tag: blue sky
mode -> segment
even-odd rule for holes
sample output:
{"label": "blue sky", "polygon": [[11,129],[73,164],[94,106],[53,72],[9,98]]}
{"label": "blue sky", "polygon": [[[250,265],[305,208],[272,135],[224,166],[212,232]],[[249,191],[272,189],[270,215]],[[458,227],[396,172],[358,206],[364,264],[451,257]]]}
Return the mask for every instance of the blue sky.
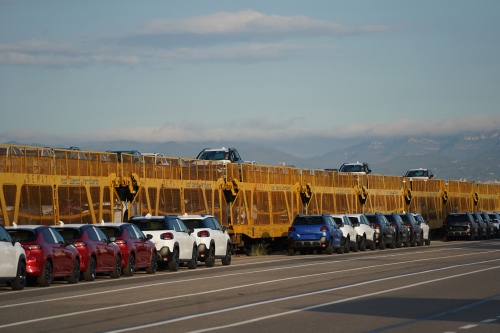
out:
{"label": "blue sky", "polygon": [[0,0],[0,142],[10,141],[55,143],[89,140],[109,141],[126,139],[150,142],[224,140],[281,142],[299,137],[324,137],[330,139],[356,137],[443,134],[462,132],[489,132],[498,130],[500,123],[500,0],[340,1],[333,0],[275,1],[147,1],[108,0],[104,1]]}

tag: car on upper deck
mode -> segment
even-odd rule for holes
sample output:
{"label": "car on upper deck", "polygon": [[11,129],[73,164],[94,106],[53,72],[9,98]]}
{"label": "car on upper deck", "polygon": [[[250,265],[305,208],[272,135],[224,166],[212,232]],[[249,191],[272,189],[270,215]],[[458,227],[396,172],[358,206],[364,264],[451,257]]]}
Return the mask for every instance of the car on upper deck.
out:
{"label": "car on upper deck", "polygon": [[368,163],[364,162],[362,162],[356,161],[358,162],[350,163],[343,163],[339,169],[339,172],[346,172],[358,174],[368,174],[372,172],[372,171]]}
{"label": "car on upper deck", "polygon": [[205,148],[197,155],[196,159],[201,160],[207,160],[216,161],[224,163],[239,163],[237,164],[244,163],[240,156],[237,150],[234,148],[228,147],[230,148],[221,147],[223,148]]}
{"label": "car on upper deck", "polygon": [[322,253],[323,249],[327,255],[332,255],[335,249],[338,254],[344,253],[344,248],[342,242],[343,233],[329,214],[315,214],[305,215],[299,214],[294,219],[288,231],[288,251],[289,255],[294,255],[297,250],[302,254],[311,253],[316,250],[317,253]]}
{"label": "car on upper deck", "polygon": [[421,168],[417,169],[411,169],[406,172],[404,176],[405,177],[413,179],[413,178],[418,179],[430,179],[434,177],[434,176],[431,170],[430,169],[426,169]]}
{"label": "car on upper deck", "polygon": [[25,251],[17,239],[13,239],[4,227],[0,224],[0,283],[6,283],[13,290],[20,290],[24,289],[26,282],[26,256]]}
{"label": "car on upper deck", "polygon": [[128,222],[137,226],[142,231],[152,235],[152,240],[156,247],[160,264],[166,263],[170,271],[177,271],[181,263],[187,262],[189,270],[197,268],[198,256],[198,249],[195,236],[190,232],[182,220],[175,214],[169,214],[161,216],[153,216],[148,214],[145,216],[134,216]]}
{"label": "car on upper deck", "polygon": [[216,259],[221,259],[222,265],[230,265],[231,261],[231,252],[232,252],[230,236],[226,231],[228,227],[222,227],[221,225],[215,216],[208,214],[195,214],[189,215],[188,213],[179,216],[191,233],[195,236],[198,247],[199,260],[206,263],[204,264],[208,267],[213,267]]}

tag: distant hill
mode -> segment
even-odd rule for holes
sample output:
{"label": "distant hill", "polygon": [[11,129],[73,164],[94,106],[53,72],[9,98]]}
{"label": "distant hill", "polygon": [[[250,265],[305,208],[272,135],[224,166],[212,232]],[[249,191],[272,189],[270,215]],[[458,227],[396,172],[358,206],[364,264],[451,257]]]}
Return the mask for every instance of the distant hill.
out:
{"label": "distant hill", "polygon": [[[161,153],[169,157],[190,158],[195,158],[203,148],[212,147],[236,147],[244,160],[255,161],[259,164],[272,165],[283,164],[300,168],[319,169],[339,168],[342,163],[360,161],[369,163],[374,174],[403,175],[408,169],[421,167],[431,169],[437,178],[485,182],[500,182],[500,131],[489,135],[465,135],[428,137],[384,138],[368,140],[358,143],[349,144],[344,139],[342,148],[338,148],[339,143],[335,144],[336,148],[319,155],[306,158],[294,155],[295,147],[292,141],[288,147],[282,142],[278,144],[283,150],[275,148],[272,142],[264,145],[238,141],[224,142],[215,141],[209,142],[179,142],[149,143],[130,141],[122,141],[62,144],[58,147],[77,145],[82,149],[99,151],[112,150],[128,150],[132,149],[144,152],[151,152]],[[314,145],[314,141],[306,139],[307,145]],[[42,144],[25,144],[30,145],[45,146]],[[296,151],[304,151],[302,147]],[[323,141],[321,145],[327,147]]]}

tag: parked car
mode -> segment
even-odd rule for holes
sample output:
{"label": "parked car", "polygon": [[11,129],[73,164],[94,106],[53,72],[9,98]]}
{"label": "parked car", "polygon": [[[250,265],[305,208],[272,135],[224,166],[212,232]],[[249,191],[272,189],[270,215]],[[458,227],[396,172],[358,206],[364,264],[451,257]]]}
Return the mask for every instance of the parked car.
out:
{"label": "parked car", "polygon": [[0,283],[6,283],[13,290],[20,290],[24,289],[26,282],[26,256],[25,251],[20,243],[11,237],[5,228],[1,224],[0,227]]}
{"label": "parked car", "polygon": [[196,237],[190,233],[188,229],[178,215],[151,216],[149,213],[145,216],[136,216],[131,218],[129,222],[139,227],[139,229],[152,235],[152,240],[156,247],[160,264],[166,263],[170,271],[177,271],[181,263],[187,263],[189,269],[193,269],[197,268],[198,256]]}
{"label": "parked car", "polygon": [[384,215],[380,213],[370,213],[365,215],[373,229],[375,230],[375,240],[381,250],[385,249],[388,246],[393,249],[396,247],[396,243],[395,230]]}
{"label": "parked car", "polygon": [[490,218],[495,227],[495,237],[500,238],[500,214],[496,212],[489,212],[488,215]]}
{"label": "parked car", "polygon": [[303,215],[299,214],[294,219],[288,231],[288,249],[289,255],[294,255],[295,251],[299,250],[301,254],[312,253],[315,249],[319,254],[324,250],[326,254],[331,255],[335,251],[340,254],[344,252],[342,244],[342,232],[329,214],[321,214]]}
{"label": "parked car", "polygon": [[120,248],[112,241],[116,240],[113,236],[109,238],[98,228],[91,224],[62,224],[51,227],[55,229],[66,239],[72,239],[74,244],[80,255],[80,270],[85,281],[94,281],[98,273],[104,273],[109,274],[111,278],[118,278],[121,276],[122,262]]}
{"label": "parked car", "polygon": [[130,223],[110,222],[103,222],[96,225],[108,238],[108,239],[114,237],[114,242],[119,246],[121,257],[121,267],[124,276],[132,276],[138,269],[144,269],[147,274],[154,274],[157,269],[157,251],[154,243],[149,240],[153,237],[150,234],[146,235],[136,226]]}
{"label": "parked car", "polygon": [[429,246],[431,241],[430,236],[430,227],[421,214],[417,213],[412,213],[412,214],[417,222],[420,226],[422,230],[422,235],[424,244]]}
{"label": "parked car", "polygon": [[368,163],[364,162],[357,162],[353,163],[343,163],[339,169],[339,172],[347,172],[361,174],[368,174],[372,172],[372,171]]}
{"label": "parked car", "polygon": [[477,212],[473,212],[472,215],[475,221],[478,226],[479,234],[479,239],[483,240],[491,238],[490,237],[490,230],[488,225],[483,219],[480,213]]}
{"label": "parked car", "polygon": [[410,230],[410,246],[412,247],[417,246],[415,245],[422,246],[423,244],[423,233],[422,229],[415,219],[413,215],[408,212],[404,212],[406,213],[400,213],[399,215]]}
{"label": "parked car", "polygon": [[430,179],[434,177],[434,176],[431,170],[430,169],[426,169],[420,168],[418,169],[412,169],[408,170],[404,176],[405,177],[409,178],[424,179]]}
{"label": "parked car", "polygon": [[393,212],[394,213],[383,214],[392,225],[395,230],[396,248],[401,248],[404,244],[405,248],[410,246],[410,231],[408,227],[397,213]]}
{"label": "parked car", "polygon": [[495,224],[494,223],[490,218],[488,213],[483,212],[478,214],[482,215],[481,216],[483,220],[487,225],[488,231],[488,238],[490,239],[495,238],[496,234]]}
{"label": "parked car", "polygon": [[354,252],[358,252],[359,248],[358,247],[358,237],[357,233],[350,220],[345,214],[331,214],[332,217],[337,225],[341,230],[343,234],[343,240],[344,252],[348,254],[351,249]]}
{"label": "parked car", "polygon": [[359,241],[358,242],[358,247],[361,251],[365,251],[368,246],[370,250],[376,250],[375,234],[375,230],[371,226],[365,215],[361,214],[345,214],[350,220],[358,236]]}
{"label": "parked car", "polygon": [[21,225],[17,226],[7,226],[6,229],[12,238],[19,239],[26,253],[26,260],[27,282],[37,282],[41,287],[49,287],[55,278],[64,278],[68,283],[73,284],[78,282],[80,278],[80,257],[76,248],[71,244],[71,240],[66,240],[54,229],[50,227],[42,225]]}
{"label": "parked car", "polygon": [[443,223],[442,228],[442,236],[444,241],[450,240],[454,238],[466,238],[470,240],[475,240],[479,239],[479,233],[478,225],[475,221],[471,213],[465,212],[459,212],[457,213],[448,213]]}
{"label": "parked car", "polygon": [[190,232],[196,237],[197,249],[200,261],[205,262],[206,267],[213,267],[216,259],[221,259],[222,265],[230,265],[231,261],[231,254],[232,250],[230,237],[226,231],[228,227],[222,227],[219,222],[214,216],[209,214],[193,215],[184,214],[179,217],[184,223]]}

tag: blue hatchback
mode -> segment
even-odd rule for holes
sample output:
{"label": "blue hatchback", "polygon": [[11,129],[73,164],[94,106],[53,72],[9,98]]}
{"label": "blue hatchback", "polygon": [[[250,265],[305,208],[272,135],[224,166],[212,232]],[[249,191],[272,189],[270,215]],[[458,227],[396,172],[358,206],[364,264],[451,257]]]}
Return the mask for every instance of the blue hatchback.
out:
{"label": "blue hatchback", "polygon": [[315,250],[320,254],[324,250],[326,254],[332,255],[335,249],[338,254],[343,253],[342,240],[343,232],[336,224],[331,216],[327,214],[302,215],[298,214],[295,218],[288,232],[288,249],[289,255],[294,255],[297,250],[302,254],[311,253]]}

